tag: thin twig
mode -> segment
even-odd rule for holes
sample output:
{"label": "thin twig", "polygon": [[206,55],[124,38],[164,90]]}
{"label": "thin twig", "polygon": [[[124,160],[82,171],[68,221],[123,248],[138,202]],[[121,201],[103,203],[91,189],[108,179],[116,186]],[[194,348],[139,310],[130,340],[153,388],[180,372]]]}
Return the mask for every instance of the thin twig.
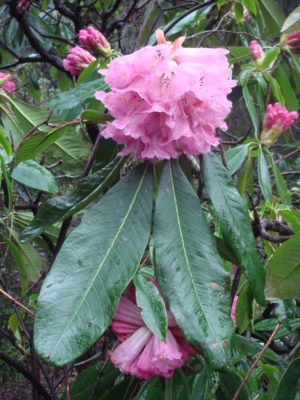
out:
{"label": "thin twig", "polygon": [[66,398],[67,400],[71,400],[70,389],[69,373],[68,368],[66,365],[64,368],[64,373],[66,385]]}
{"label": "thin twig", "polygon": [[278,322],[274,330],[269,339],[265,345],[255,361],[252,365],[250,369],[246,375],[237,391],[234,396],[233,400],[237,400],[241,392],[247,381],[251,375],[253,371],[257,366],[263,355],[267,349],[269,347],[275,336],[280,327],[281,323],[282,322]]}
{"label": "thin twig", "polygon": [[20,302],[10,295],[5,291],[0,288],[0,294],[1,294],[9,300],[13,302],[15,304],[21,308],[29,314],[34,317],[35,313],[22,304]]}

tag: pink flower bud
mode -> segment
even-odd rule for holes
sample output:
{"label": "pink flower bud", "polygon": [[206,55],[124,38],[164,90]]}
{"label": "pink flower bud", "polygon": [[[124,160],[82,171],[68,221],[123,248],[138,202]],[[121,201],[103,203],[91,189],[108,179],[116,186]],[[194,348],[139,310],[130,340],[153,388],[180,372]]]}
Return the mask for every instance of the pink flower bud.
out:
{"label": "pink flower bud", "polygon": [[76,46],[70,50],[67,56],[63,61],[64,68],[72,74],[70,75],[76,76],[80,74],[82,70],[89,66],[94,60],[95,62],[95,57],[94,57],[87,51],[78,46]]}
{"label": "pink flower bud", "polygon": [[24,12],[26,10],[30,7],[31,3],[30,0],[21,0],[17,3],[17,7],[21,8]]}
{"label": "pink flower bud", "polygon": [[253,63],[259,65],[262,63],[265,57],[265,54],[261,45],[255,40],[254,40],[252,41],[251,42],[249,48],[251,58]]}
{"label": "pink flower bud", "polygon": [[236,320],[235,315],[236,307],[238,299],[238,296],[234,296],[234,298],[231,308],[231,318],[235,326],[236,326]]}
{"label": "pink flower bud", "polygon": [[243,17],[245,21],[245,22],[249,23],[251,20],[249,13],[246,7],[244,5],[243,8]]}
{"label": "pink flower bud", "polygon": [[111,54],[111,48],[109,43],[102,33],[99,31],[90,26],[85,30],[80,30],[79,35],[79,43],[89,49],[97,52],[105,57],[109,57]]}
{"label": "pink flower bud", "polygon": [[293,51],[298,54],[300,54],[300,30],[290,33],[286,35],[287,39],[287,41],[286,45]]}
{"label": "pink flower bud", "polygon": [[289,112],[286,107],[282,106],[278,102],[273,105],[271,104],[267,105],[267,110],[264,118],[263,125],[263,130],[261,136],[261,143],[267,145],[272,145],[277,141],[281,134],[285,132],[294,122],[298,117],[298,113],[293,111],[294,112]]}
{"label": "pink flower bud", "polygon": [[13,94],[15,89],[15,84],[12,80],[12,75],[9,73],[1,73],[0,71],[0,92],[4,92],[8,93]]}

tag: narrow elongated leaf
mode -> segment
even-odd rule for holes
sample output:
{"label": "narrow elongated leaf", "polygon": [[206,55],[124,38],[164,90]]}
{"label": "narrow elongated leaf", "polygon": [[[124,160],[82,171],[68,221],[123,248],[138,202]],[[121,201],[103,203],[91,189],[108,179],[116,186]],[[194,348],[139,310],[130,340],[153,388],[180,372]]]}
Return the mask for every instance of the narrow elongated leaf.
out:
{"label": "narrow elongated leaf", "polygon": [[33,160],[29,160],[18,164],[18,166],[13,170],[12,174],[12,178],[17,181],[25,185],[34,189],[51,193],[57,193],[59,189],[54,177],[47,169]]}
{"label": "narrow elongated leaf", "polygon": [[281,29],[285,19],[284,13],[279,5],[276,0],[259,0],[261,7],[261,11],[263,15],[264,21],[265,19],[266,28],[263,33],[263,37],[274,37],[280,34],[280,29]]}
{"label": "narrow elongated leaf", "polygon": [[299,373],[300,367],[300,356],[291,362],[285,372],[281,378],[277,391],[275,395],[274,400],[297,400],[299,395],[300,385],[300,377]]}
{"label": "narrow elongated leaf", "polygon": [[[229,372],[221,373],[220,375],[219,386],[216,395],[217,400],[232,400],[241,383],[241,379],[236,375],[232,372],[231,371]],[[243,388],[239,396],[239,400],[248,400],[249,398],[245,389],[246,388]]]}
{"label": "narrow elongated leaf", "polygon": [[162,298],[158,290],[154,284],[150,281],[144,278],[142,274],[137,274],[134,279],[134,283],[136,288],[136,294],[137,304],[142,310],[142,317],[144,321],[147,326],[159,339],[164,341],[166,340],[167,326],[168,324],[166,308]]}
{"label": "narrow elongated leaf", "polygon": [[1,130],[0,131],[0,146],[3,147],[5,151],[8,156],[11,154],[12,150],[10,144]]}
{"label": "narrow elongated leaf", "polygon": [[243,88],[243,94],[247,108],[251,118],[255,132],[257,135],[258,127],[258,123],[257,114],[253,98],[250,93],[246,85]]}
{"label": "narrow elongated leaf", "polygon": [[144,165],[134,170],[116,185],[84,216],[80,225],[69,235],[61,249],[44,283],[39,297],[37,314],[35,320],[35,346],[41,357],[57,365],[64,365],[77,357],[87,350],[107,328],[111,321],[121,294],[133,277],[143,254],[150,234],[153,190],[152,173],[148,172],[148,167]]}
{"label": "narrow elongated leaf", "polygon": [[278,166],[275,162],[271,154],[272,153],[269,153],[269,157],[273,173],[275,180],[277,190],[280,197],[283,203],[284,204],[291,205],[291,197],[289,192],[285,181],[282,175]]}
{"label": "narrow elongated leaf", "polygon": [[273,256],[271,257],[266,266],[266,286],[265,293],[267,297],[285,299],[296,298],[300,296],[300,231],[297,234],[277,248]]}
{"label": "narrow elongated leaf", "polygon": [[158,191],[158,195],[155,210],[153,233],[153,241],[156,252],[157,274],[160,287],[177,322],[189,342],[196,348],[202,351],[206,358],[214,365],[220,368],[226,364],[228,357],[228,344],[233,331],[233,327],[229,314],[229,285],[228,276],[224,269],[213,238],[202,211],[198,198],[177,162],[165,162]]}
{"label": "narrow elongated leaf", "polygon": [[267,163],[263,152],[263,149],[260,147],[258,151],[258,170],[259,184],[262,191],[263,197],[271,203],[272,203],[272,185],[270,176]]}
{"label": "narrow elongated leaf", "polygon": [[272,66],[274,63],[277,57],[279,52],[279,48],[277,47],[275,47],[266,54],[261,65],[261,68],[264,69],[265,69]]}
{"label": "narrow elongated leaf", "polygon": [[253,176],[252,161],[250,156],[247,160],[245,165],[243,169],[239,180],[237,184],[237,188],[239,192],[242,197],[245,197],[248,192],[251,196],[253,194],[254,182]]}
{"label": "narrow elongated leaf", "polygon": [[116,159],[104,168],[80,180],[73,191],[62,196],[56,197],[48,200],[40,206],[37,214],[33,220],[24,230],[20,235],[20,240],[23,242],[28,242],[46,230],[50,226],[60,220],[65,219],[73,215],[82,209],[99,195],[116,177],[120,169],[124,163],[124,159]]}
{"label": "narrow elongated leaf", "polygon": [[275,76],[280,86],[283,95],[285,100],[286,105],[289,111],[297,111],[298,109],[298,102],[297,97],[289,79],[289,76],[284,68],[284,66],[288,67],[287,66],[284,62],[280,62],[282,63],[277,67],[275,74]]}
{"label": "narrow elongated leaf", "polygon": [[258,302],[263,305],[265,304],[264,293],[264,286],[265,276],[262,263],[260,262],[256,248],[256,245],[246,204],[239,194],[232,181],[227,171],[218,158],[212,152],[204,154],[204,176],[205,186],[211,200],[219,218],[220,225],[224,239],[227,245],[235,255],[239,261],[240,265],[244,267],[251,287]]}

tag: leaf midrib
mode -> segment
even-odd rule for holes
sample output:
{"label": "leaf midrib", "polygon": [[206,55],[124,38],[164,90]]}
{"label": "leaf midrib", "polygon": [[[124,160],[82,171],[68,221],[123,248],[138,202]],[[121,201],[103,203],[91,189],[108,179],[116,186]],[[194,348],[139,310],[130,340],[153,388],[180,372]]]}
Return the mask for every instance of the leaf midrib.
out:
{"label": "leaf midrib", "polygon": [[[201,302],[197,292],[190,265],[186,250],[185,242],[183,237],[182,226],[179,214],[177,199],[175,192],[174,182],[173,178],[172,167],[170,161],[169,162],[169,166],[171,183],[175,208],[177,219],[180,236],[184,253],[185,260],[187,265],[190,276],[191,281],[200,307],[210,329],[217,342],[219,343],[219,340],[215,334],[213,330],[209,320],[207,318],[205,313]],[[222,346],[221,347],[226,359],[226,355]]]}
{"label": "leaf midrib", "polygon": [[67,323],[52,352],[53,354],[58,347],[65,333],[70,326],[72,322],[77,315],[81,307],[85,301],[95,281],[101,270],[115,243],[127,220],[135,202],[144,180],[146,174],[148,169],[147,165],[138,186],[135,192],[132,200],[130,204],[123,220],[106,253],[101,262],[95,275],[87,289],[82,299],[72,316]]}

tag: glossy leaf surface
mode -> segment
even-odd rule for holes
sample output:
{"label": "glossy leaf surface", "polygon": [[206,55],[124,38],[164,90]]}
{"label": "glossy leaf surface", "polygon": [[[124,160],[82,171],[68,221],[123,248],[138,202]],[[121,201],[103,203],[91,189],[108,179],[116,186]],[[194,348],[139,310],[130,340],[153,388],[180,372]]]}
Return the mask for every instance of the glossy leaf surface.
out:
{"label": "glossy leaf surface", "polygon": [[261,261],[259,259],[253,234],[247,207],[233,183],[227,171],[218,158],[212,152],[204,154],[204,175],[205,187],[216,211],[218,215],[223,237],[227,245],[239,260],[240,265],[244,267],[250,284],[257,300],[261,304],[265,304],[264,295],[264,287],[265,275]]}
{"label": "glossy leaf surface", "polygon": [[25,185],[34,189],[51,193],[57,193],[59,189],[54,177],[47,169],[33,160],[29,160],[18,164],[16,168],[12,171],[12,178],[17,181]]}
{"label": "glossy leaf surface", "polygon": [[179,326],[192,346],[202,351],[208,360],[214,365],[222,368],[228,361],[228,344],[233,331],[233,327],[229,314],[229,283],[228,276],[224,269],[213,238],[204,216],[197,196],[177,162],[165,162],[160,182],[155,210],[153,233],[153,240],[156,251],[157,274],[160,287]]}
{"label": "glossy leaf surface", "polygon": [[107,328],[111,321],[121,294],[133,277],[145,249],[150,234],[152,203],[152,175],[147,166],[143,165],[134,170],[116,185],[84,216],[80,225],[68,236],[55,261],[50,272],[44,282],[38,301],[38,308],[35,320],[35,346],[40,356],[57,365],[64,365],[77,357],[87,350]]}

